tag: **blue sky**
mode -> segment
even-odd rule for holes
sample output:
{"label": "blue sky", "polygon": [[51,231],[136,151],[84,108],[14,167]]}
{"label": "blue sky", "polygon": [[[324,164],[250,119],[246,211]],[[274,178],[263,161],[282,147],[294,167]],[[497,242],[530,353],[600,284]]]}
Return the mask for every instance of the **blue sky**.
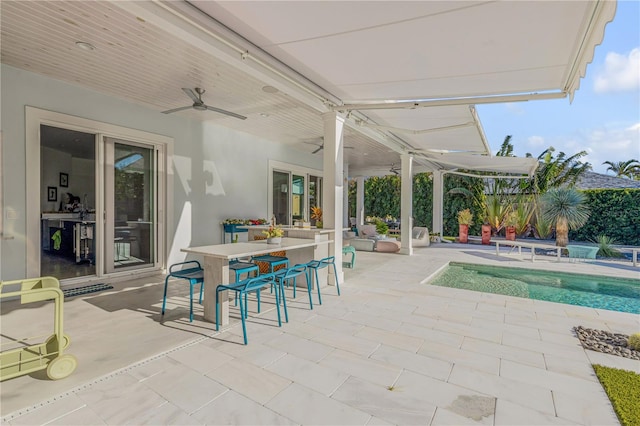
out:
{"label": "blue sky", "polygon": [[640,160],[640,1],[620,0],[614,20],[607,25],[603,42],[596,48],[593,62],[588,65],[586,75],[582,80],[571,104],[568,99],[488,105],[478,105],[477,110],[488,141],[494,154],[506,136],[511,134],[516,156],[523,156],[528,152],[536,157],[550,146],[571,156],[584,149],[589,153],[583,160],[591,163],[594,172],[605,173],[607,166],[601,164],[605,161],[625,161],[631,159]]}

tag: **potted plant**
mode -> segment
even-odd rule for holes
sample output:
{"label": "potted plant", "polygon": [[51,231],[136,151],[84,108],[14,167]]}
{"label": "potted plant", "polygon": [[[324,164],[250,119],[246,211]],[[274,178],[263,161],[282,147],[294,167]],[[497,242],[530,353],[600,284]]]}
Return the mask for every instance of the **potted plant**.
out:
{"label": "potted plant", "polygon": [[316,227],[319,228],[323,228],[323,224],[322,219],[323,213],[321,208],[317,206],[314,206],[310,208],[312,213],[311,215],[311,219],[316,221]]}
{"label": "potted plant", "polygon": [[473,223],[472,218],[473,220],[473,215],[468,208],[458,212],[459,234],[459,243],[468,243],[468,232],[469,226]]}
{"label": "potted plant", "polygon": [[271,226],[266,230],[261,232],[266,235],[267,239],[267,244],[280,244],[283,236],[284,232],[282,228],[278,226]]}
{"label": "potted plant", "polygon": [[376,231],[380,236],[384,236],[388,233],[389,227],[383,220],[379,219],[377,219],[375,224],[376,226]]}
{"label": "potted plant", "polygon": [[518,211],[511,211],[505,218],[505,239],[508,240],[514,241],[516,237],[516,227],[518,224]]}

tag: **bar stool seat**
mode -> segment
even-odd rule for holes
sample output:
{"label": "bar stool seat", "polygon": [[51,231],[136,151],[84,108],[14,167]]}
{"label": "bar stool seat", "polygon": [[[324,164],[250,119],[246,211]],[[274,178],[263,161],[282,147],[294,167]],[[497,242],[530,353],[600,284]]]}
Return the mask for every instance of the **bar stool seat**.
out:
{"label": "bar stool seat", "polygon": [[163,301],[161,314],[164,315],[166,303],[168,282],[171,277],[187,280],[190,286],[190,322],[193,322],[193,286],[200,284],[200,290],[199,303],[202,303],[202,299],[204,278],[204,271],[199,262],[194,260],[174,264],[170,266],[168,275],[165,279]]}
{"label": "bar stool seat", "polygon": [[[257,277],[259,274],[259,266],[251,262],[241,261],[237,259],[230,260],[229,269],[235,271],[235,282],[242,281],[242,275],[245,274],[247,279],[250,278],[250,274],[253,272],[254,273],[253,277]],[[260,289],[256,290],[257,306],[257,312],[260,313]],[[235,294],[234,306],[237,306],[238,302],[238,291]]]}
{"label": "bar stool seat", "polygon": [[315,274],[315,280],[317,288],[319,299],[319,304],[322,304],[321,299],[320,286],[319,279],[318,270],[329,266],[333,266],[334,274],[336,281],[336,286],[338,295],[340,295],[340,291],[337,273],[337,270],[335,264],[335,256],[331,256],[318,260],[313,260],[306,264],[308,270],[307,274],[309,282],[311,282],[311,271],[313,270]]}

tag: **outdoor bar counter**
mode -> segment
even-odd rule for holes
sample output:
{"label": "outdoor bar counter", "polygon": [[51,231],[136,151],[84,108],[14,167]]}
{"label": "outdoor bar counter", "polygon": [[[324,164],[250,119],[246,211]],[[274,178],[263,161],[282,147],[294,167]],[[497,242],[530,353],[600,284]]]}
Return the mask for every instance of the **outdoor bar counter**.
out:
{"label": "outdoor bar counter", "polygon": [[[266,240],[237,243],[221,244],[180,249],[184,252],[204,256],[204,320],[216,323],[215,291],[219,284],[229,284],[229,263],[231,259],[261,255],[275,251],[286,250],[291,266],[300,263],[306,263],[315,258],[315,251],[321,245],[326,252],[329,244],[334,241],[326,239],[319,241],[309,238],[305,239],[284,237],[280,244],[267,244]],[[224,291],[221,295],[220,326],[229,325],[229,298],[228,291]]]}

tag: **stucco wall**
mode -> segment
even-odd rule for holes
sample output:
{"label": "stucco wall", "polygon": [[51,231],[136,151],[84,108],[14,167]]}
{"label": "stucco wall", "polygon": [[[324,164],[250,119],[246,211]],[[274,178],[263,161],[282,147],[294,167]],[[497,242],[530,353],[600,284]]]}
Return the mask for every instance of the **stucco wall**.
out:
{"label": "stucco wall", "polygon": [[268,163],[270,159],[318,169],[322,168],[321,159],[278,143],[229,129],[211,122],[203,122],[182,117],[178,114],[170,115],[77,86],[4,65],[1,65],[1,119],[3,135],[2,170],[3,175],[5,232],[14,239],[0,241],[0,280],[25,278],[27,245],[39,243],[26,241],[26,217],[40,216],[40,211],[26,211],[26,192],[37,188],[26,188],[26,178],[25,107],[30,106],[162,135],[173,138],[173,160],[169,167],[169,177],[173,182],[172,222],[168,225],[171,243],[168,256],[169,264],[183,258],[180,248],[190,245],[214,244],[221,241],[221,221],[226,217],[268,216],[267,193]]}

